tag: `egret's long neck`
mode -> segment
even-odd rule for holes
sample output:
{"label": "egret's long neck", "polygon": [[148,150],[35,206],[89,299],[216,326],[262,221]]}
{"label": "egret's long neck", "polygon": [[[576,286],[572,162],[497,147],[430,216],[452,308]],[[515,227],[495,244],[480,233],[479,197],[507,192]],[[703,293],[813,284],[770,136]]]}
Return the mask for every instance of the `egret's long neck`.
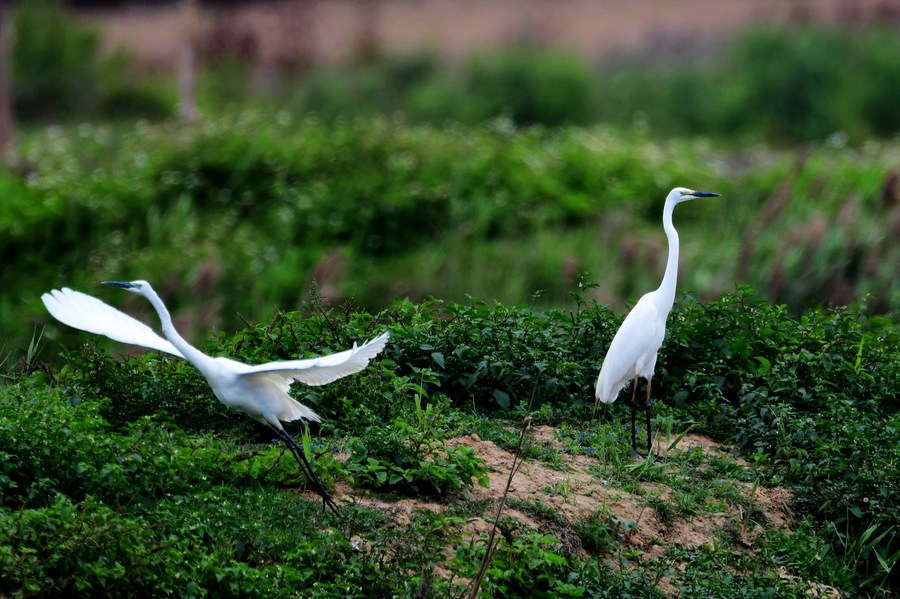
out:
{"label": "egret's long neck", "polygon": [[668,241],[669,249],[667,263],[665,273],[662,281],[658,289],[661,303],[666,307],[666,312],[672,306],[675,297],[679,259],[679,237],[672,220],[673,211],[676,203],[667,201],[664,207],[663,216],[663,225]]}
{"label": "egret's long neck", "polygon": [[163,334],[181,353],[185,358],[196,366],[202,371],[205,364],[209,362],[211,358],[202,352],[190,345],[177,331],[174,326],[170,313],[162,301],[156,293],[151,291],[145,295],[157,312],[160,318]]}

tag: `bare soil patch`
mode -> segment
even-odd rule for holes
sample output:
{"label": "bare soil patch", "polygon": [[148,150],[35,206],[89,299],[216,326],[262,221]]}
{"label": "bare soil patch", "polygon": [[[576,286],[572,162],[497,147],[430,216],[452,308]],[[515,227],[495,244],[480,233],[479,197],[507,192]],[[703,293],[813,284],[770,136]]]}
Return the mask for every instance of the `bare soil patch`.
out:
{"label": "bare soil patch", "polygon": [[[518,519],[523,526],[558,535],[560,528],[509,506],[510,502],[538,502],[555,511],[569,525],[586,520],[601,509],[621,522],[635,523],[625,538],[625,542],[651,555],[658,555],[671,545],[690,547],[712,545],[723,528],[729,527],[741,535],[743,543],[749,547],[760,528],[743,531],[741,523],[747,505],[758,511],[755,521],[763,520],[766,526],[789,527],[793,521],[789,505],[792,495],[788,489],[759,487],[741,483],[740,491],[746,505],[729,505],[721,511],[701,513],[668,525],[648,503],[648,497],[654,496],[666,501],[671,495],[671,490],[659,483],[642,484],[643,493],[637,494],[612,486],[594,473],[599,459],[590,456],[562,454],[564,469],[556,469],[540,462],[526,460],[513,478],[503,516]],[[451,501],[483,501],[493,507],[503,495],[513,457],[513,453],[475,435],[448,440],[447,446],[464,445],[473,448],[477,456],[485,460],[491,476],[488,488],[477,486]],[[335,496],[339,500],[349,500],[387,512],[398,525],[406,525],[416,510],[444,511],[448,506],[444,503],[414,498],[385,499],[373,494],[359,493],[343,482],[337,484]],[[703,435],[690,434],[681,439],[672,452],[698,448],[706,454],[720,457],[730,455],[721,444]],[[551,426],[536,426],[527,433],[533,441],[563,452],[564,448]],[[468,520],[465,535],[468,540],[489,533],[494,506],[486,515]]]}
{"label": "bare soil patch", "polygon": [[[587,557],[577,530],[579,525],[593,517],[609,523],[619,523],[615,535],[617,546],[638,551],[645,561],[658,558],[675,548],[695,549],[701,546],[714,547],[724,539],[739,551],[754,552],[756,537],[773,528],[790,531],[794,521],[790,506],[792,491],[782,488],[771,488],[723,477],[722,485],[732,490],[728,499],[716,498],[687,515],[658,514],[652,505],[672,504],[678,493],[684,493],[684,486],[702,486],[711,459],[729,460],[745,470],[749,465],[735,458],[728,447],[703,435],[687,434],[666,451],[672,440],[658,444],[664,459],[653,464],[672,476],[641,482],[625,476],[627,490],[621,488],[623,477],[619,472],[618,485],[604,477],[603,456],[571,454],[552,426],[534,426],[527,433],[531,443],[556,452],[561,459],[553,465],[535,460],[525,460],[513,478],[502,517],[516,522],[516,526],[555,536],[571,552]],[[334,494],[337,501],[348,501],[382,511],[399,527],[407,526],[418,509],[441,513],[476,502],[478,514],[464,519],[460,527],[462,543],[470,543],[485,539],[491,530],[497,507],[503,495],[514,453],[473,434],[446,441],[447,446],[462,445],[473,448],[477,456],[486,461],[491,482],[487,488],[477,486],[446,499],[380,496],[376,493],[357,490],[339,480]],[[677,595],[678,591],[667,577],[659,579],[658,588],[665,595]],[[824,586],[815,588],[819,597],[840,597],[836,590]],[[658,480],[681,481],[681,491]],[[695,454],[685,461],[683,452],[699,452],[705,456],[700,460]],[[676,572],[688,564],[673,562],[670,567]],[[786,580],[795,578],[782,571],[779,575]],[[796,578],[799,587],[805,582]]]}

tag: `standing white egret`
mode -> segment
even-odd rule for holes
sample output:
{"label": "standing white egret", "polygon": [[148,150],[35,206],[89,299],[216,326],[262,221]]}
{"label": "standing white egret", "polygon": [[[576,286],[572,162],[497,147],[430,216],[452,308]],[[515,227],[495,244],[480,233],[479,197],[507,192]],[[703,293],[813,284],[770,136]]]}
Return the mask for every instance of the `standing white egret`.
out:
{"label": "standing white egret", "polygon": [[717,193],[697,191],[676,187],[667,195],[663,211],[663,226],[668,239],[669,249],[667,264],[662,282],[657,289],[642,296],[627,316],[614,337],[602,365],[595,388],[595,411],[599,402],[613,403],[626,382],[632,379],[632,420],[631,425],[632,447],[636,452],[635,425],[636,395],[639,376],[647,379],[646,412],[646,422],[649,452],[652,446],[650,418],[650,402],[651,382],[655,367],[658,351],[664,339],[667,317],[674,303],[679,256],[679,237],[672,221],[673,208],[679,203],[704,197],[718,197]]}
{"label": "standing white egret", "polygon": [[159,315],[165,339],[156,334],[150,327],[91,296],[66,288],[43,294],[41,299],[52,316],[71,327],[105,336],[116,341],[160,350],[188,360],[204,375],[217,398],[225,404],[242,410],[255,420],[271,429],[288,447],[315,491],[323,497],[323,503],[337,513],[337,506],[314,472],[302,449],[284,429],[281,423],[303,418],[317,422],[321,420],[314,411],[292,398],[288,393],[291,383],[295,380],[311,385],[323,385],[345,376],[361,371],[384,348],[389,336],[387,332],[358,347],[355,343],[352,349],[322,357],[251,365],[226,358],[208,356],[186,342],[175,329],[169,312],[149,283],[138,280],[130,282],[103,282],[147,298]]}

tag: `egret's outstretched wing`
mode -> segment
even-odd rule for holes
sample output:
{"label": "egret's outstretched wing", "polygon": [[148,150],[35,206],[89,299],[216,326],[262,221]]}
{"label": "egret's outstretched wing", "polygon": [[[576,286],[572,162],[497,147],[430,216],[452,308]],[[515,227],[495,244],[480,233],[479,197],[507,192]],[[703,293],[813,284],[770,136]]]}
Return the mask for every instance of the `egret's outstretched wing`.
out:
{"label": "egret's outstretched wing", "polygon": [[315,358],[287,361],[272,362],[248,367],[241,375],[243,376],[264,373],[269,373],[281,376],[289,380],[294,379],[311,386],[323,385],[343,377],[363,370],[374,357],[382,351],[389,337],[389,332],[386,332],[361,346],[354,345],[352,349],[337,353]]}
{"label": "egret's outstretched wing", "polygon": [[116,341],[163,351],[179,357],[184,357],[170,342],[160,336],[148,326],[92,296],[66,288],[43,294],[41,298],[49,313],[62,323],[77,329],[105,336]]}

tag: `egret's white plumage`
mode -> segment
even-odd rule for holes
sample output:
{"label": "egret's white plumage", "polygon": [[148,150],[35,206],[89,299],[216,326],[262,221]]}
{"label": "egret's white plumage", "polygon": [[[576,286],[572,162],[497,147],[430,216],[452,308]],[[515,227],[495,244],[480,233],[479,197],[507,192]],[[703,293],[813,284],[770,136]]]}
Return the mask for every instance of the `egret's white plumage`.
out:
{"label": "egret's white plumage", "polygon": [[[648,448],[651,444],[649,410],[650,388],[659,350],[664,340],[666,321],[674,302],[679,258],[679,237],[672,221],[673,208],[679,203],[702,197],[714,197],[720,194],[696,191],[680,187],[672,190],[667,196],[663,211],[663,224],[669,246],[669,253],[664,277],[658,289],[643,295],[627,316],[614,337],[600,370],[595,389],[595,403],[612,403],[629,380],[633,380],[632,406],[633,409],[638,377],[647,379],[647,416]],[[634,416],[632,412],[632,444],[635,445]]]}
{"label": "egret's white plumage", "polygon": [[669,309],[657,305],[658,296],[651,293],[643,296],[630,312],[614,337],[603,363],[596,385],[595,392],[596,400],[603,403],[613,403],[626,383],[636,377],[651,378],[654,373],[658,350],[661,346],[665,333],[665,322]]}
{"label": "egret's white plumage", "polygon": [[186,342],[175,329],[169,312],[149,283],[139,280],[130,282],[106,282],[149,299],[160,318],[165,339],[143,323],[125,314],[94,297],[66,288],[43,294],[42,301],[50,313],[58,320],[74,328],[102,335],[120,342],[155,349],[187,359],[204,375],[217,398],[224,404],[240,409],[259,422],[272,428],[289,447],[313,485],[329,506],[335,509],[333,500],[318,480],[300,449],[284,430],[281,423],[302,419],[320,421],[319,415],[289,395],[290,384],[295,380],[311,385],[322,385],[362,370],[384,348],[389,336],[387,332],[364,344],[342,352],[314,358],[250,365],[222,357],[209,357]]}
{"label": "egret's white plumage", "polygon": [[48,293],[44,293],[41,298],[45,306],[52,316],[66,325],[85,331],[105,336],[116,341],[158,350],[180,357],[184,357],[170,342],[160,336],[150,327],[92,296],[65,287],[60,290],[55,289]]}

